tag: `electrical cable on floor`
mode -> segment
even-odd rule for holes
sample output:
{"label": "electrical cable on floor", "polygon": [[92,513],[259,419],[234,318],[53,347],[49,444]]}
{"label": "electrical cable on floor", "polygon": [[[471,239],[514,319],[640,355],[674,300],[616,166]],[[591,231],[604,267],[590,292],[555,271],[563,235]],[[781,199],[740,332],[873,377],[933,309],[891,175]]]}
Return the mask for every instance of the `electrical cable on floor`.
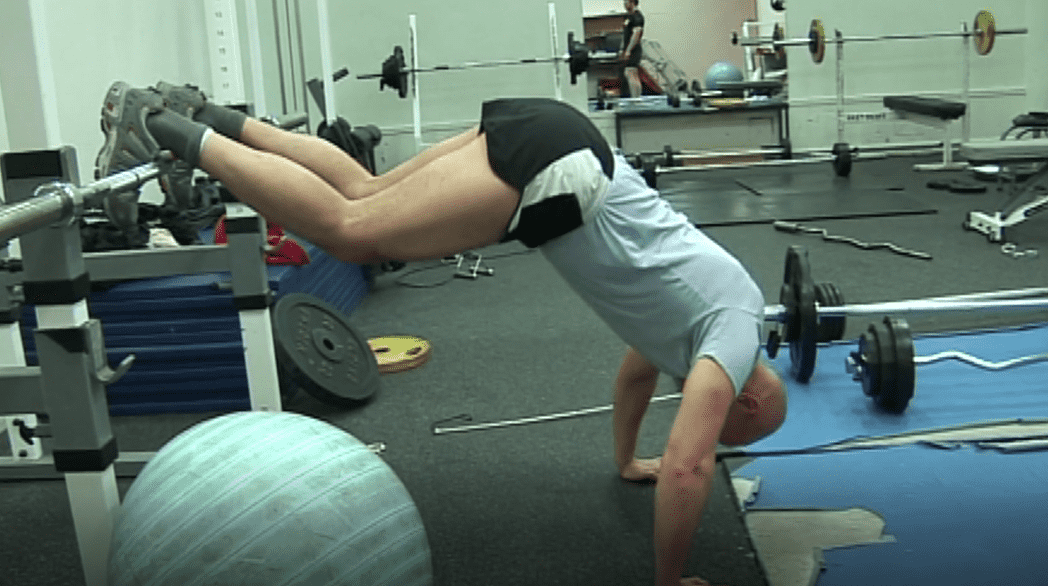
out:
{"label": "electrical cable on floor", "polygon": [[[403,287],[425,289],[441,287],[451,282],[457,278],[475,278],[479,275],[494,276],[493,269],[482,268],[480,261],[485,260],[489,261],[508,257],[532,254],[535,250],[520,251],[489,256],[484,256],[469,252],[443,259],[437,263],[412,269],[398,277],[395,284]],[[412,283],[405,280],[405,278],[419,273],[448,268],[449,266],[454,268],[452,275],[443,280],[432,283]],[[464,269],[462,265],[466,261],[474,261],[473,265]]]}
{"label": "electrical cable on floor", "polygon": [[865,250],[887,249],[896,254],[924,260],[932,260],[932,256],[927,253],[906,249],[891,243],[867,243],[848,237],[832,235],[824,229],[806,227],[797,223],[780,221],[775,221],[773,225],[776,230],[791,233],[803,232],[822,235],[823,241],[840,242],[849,244]]}

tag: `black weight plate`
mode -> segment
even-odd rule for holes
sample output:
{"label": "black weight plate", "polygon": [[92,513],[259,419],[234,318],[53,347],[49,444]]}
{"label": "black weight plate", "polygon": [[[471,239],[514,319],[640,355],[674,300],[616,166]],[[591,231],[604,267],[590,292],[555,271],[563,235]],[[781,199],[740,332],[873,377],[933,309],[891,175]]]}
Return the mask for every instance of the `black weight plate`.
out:
{"label": "black weight plate", "polygon": [[[830,333],[832,340],[839,340],[843,339],[846,326],[846,316],[830,318],[834,326]],[[832,283],[825,283],[826,290],[829,294],[832,306],[837,307],[843,307],[846,303],[842,292]]]}
{"label": "black weight plate", "polygon": [[860,336],[858,353],[862,370],[861,383],[864,394],[871,397],[880,392],[880,355],[877,330],[872,323],[866,332]]}
{"label": "black weight plate", "polygon": [[792,377],[799,382],[807,384],[813,373],[816,360],[818,336],[818,318],[816,310],[815,287],[812,279],[806,249],[799,246],[791,246],[787,252],[783,290],[779,300],[787,309],[786,332],[783,339],[789,342]]}
{"label": "black weight plate", "polygon": [[850,174],[852,167],[852,155],[850,147],[847,143],[834,143],[832,150],[834,155],[833,166],[836,174],[841,177],[846,177]]}
{"label": "black weight plate", "polygon": [[[827,342],[833,340],[831,336],[832,318],[827,318],[823,317],[819,319],[817,331],[818,331],[817,340],[820,343]],[[832,304],[828,301],[831,293],[827,291],[825,283],[820,283],[815,286],[815,295],[816,301],[819,307],[828,307]]]}
{"label": "black weight plate", "polygon": [[293,293],[282,297],[275,305],[273,314],[274,338],[279,366],[285,370],[287,378],[300,386],[316,398],[326,403],[342,407],[355,406],[370,399],[380,388],[380,376],[376,359],[365,337],[355,330],[338,309],[320,299],[304,293]]}
{"label": "black weight plate", "polygon": [[882,408],[893,413],[903,413],[914,394],[915,380],[914,349],[912,337],[907,322],[900,318],[893,318],[885,317],[884,322],[892,343],[894,353],[892,363],[894,384],[885,390],[881,395],[879,403]]}
{"label": "black weight plate", "polygon": [[880,382],[879,387],[874,390],[874,398],[876,403],[884,409],[888,409],[887,405],[891,404],[896,388],[897,368],[893,335],[887,324],[889,318],[885,317],[884,321],[876,323],[871,326],[876,329],[880,361],[879,374]]}
{"label": "black weight plate", "polygon": [[[819,317],[818,324],[818,339],[819,343],[833,341],[842,339],[845,327],[845,316],[824,317]],[[843,296],[833,283],[821,283],[815,286],[816,300],[820,307],[839,307],[843,305]]]}

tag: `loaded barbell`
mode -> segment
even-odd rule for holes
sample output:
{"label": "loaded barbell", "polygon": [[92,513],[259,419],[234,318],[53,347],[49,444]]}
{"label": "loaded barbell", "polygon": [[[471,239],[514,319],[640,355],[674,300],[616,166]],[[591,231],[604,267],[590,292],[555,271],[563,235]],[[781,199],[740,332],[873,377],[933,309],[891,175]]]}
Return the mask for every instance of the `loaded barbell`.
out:
{"label": "loaded barbell", "polygon": [[770,331],[767,344],[767,352],[770,357],[775,357],[781,344],[788,343],[790,351],[790,373],[797,382],[805,383],[809,381],[814,371],[822,321],[828,318],[839,319],[847,316],[986,311],[1028,311],[1048,309],[1048,298],[1022,299],[1018,297],[1045,293],[1043,289],[1034,289],[972,294],[967,295],[863,304],[843,304],[832,306],[820,304],[812,277],[806,249],[800,246],[791,246],[787,251],[783,284],[780,290],[780,304],[765,307],[765,320],[778,322],[782,329]]}
{"label": "loaded barbell", "polygon": [[135,189],[159,175],[160,169],[156,163],[146,163],[79,187],[67,182],[55,182],[42,184],[36,188],[31,199],[18,203],[0,206],[0,243],[45,226],[70,219],[81,213],[84,207],[101,207],[102,201],[106,196]]}
{"label": "loaded barbell", "polygon": [[578,76],[587,71],[589,67],[589,49],[585,44],[575,40],[573,32],[569,32],[567,37],[568,41],[568,51],[566,55],[530,58],[468,62],[453,64],[411,68],[407,66],[403,48],[399,45],[394,47],[392,54],[383,61],[380,72],[355,75],[357,79],[380,79],[380,89],[390,88],[396,89],[400,98],[406,98],[408,93],[408,76],[413,74],[438,72],[517,65],[568,62],[571,75],[571,84],[576,85]]}
{"label": "loaded barbell", "polygon": [[1035,363],[1048,362],[1048,353],[1020,357],[998,362],[988,361],[960,351],[950,350],[927,356],[916,356],[912,336],[907,322],[903,318],[884,317],[882,322],[872,323],[860,338],[857,351],[851,353],[846,359],[846,368],[856,382],[861,382],[863,393],[872,398],[879,407],[893,413],[903,413],[914,395],[916,378],[916,366],[949,360],[956,360],[985,370],[999,371]]}
{"label": "loaded barbell", "polygon": [[[974,20],[973,30],[900,34],[892,34],[857,36],[845,36],[829,40],[832,43],[911,40],[950,37],[973,37],[975,41],[974,47],[979,56],[991,53],[997,35],[1018,35],[1027,34],[1028,28],[997,29],[993,15],[989,10],[980,10]],[[782,38],[780,33],[774,34],[771,38],[763,37],[743,38],[736,32],[732,32],[732,45],[755,46],[770,45],[776,49],[789,46],[807,46],[813,62],[817,64],[822,62],[825,56],[827,41],[823,22],[819,19],[813,19],[810,24],[808,36],[788,39]]]}

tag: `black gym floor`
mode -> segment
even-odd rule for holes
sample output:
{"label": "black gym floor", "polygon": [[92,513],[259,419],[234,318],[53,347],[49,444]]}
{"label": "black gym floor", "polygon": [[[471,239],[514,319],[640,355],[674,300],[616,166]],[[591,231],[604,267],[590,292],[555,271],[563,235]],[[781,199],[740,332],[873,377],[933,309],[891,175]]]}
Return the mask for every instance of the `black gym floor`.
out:
{"label": "black gym floor", "polygon": [[[419,335],[433,343],[433,359],[417,370],[383,376],[383,389],[371,404],[353,411],[334,410],[301,393],[286,408],[319,417],[343,427],[363,441],[386,443],[384,458],[399,475],[417,502],[429,535],[436,583],[460,586],[500,584],[651,584],[653,486],[620,482],[612,461],[610,415],[600,414],[568,420],[461,434],[433,435],[433,424],[467,414],[479,423],[607,405],[624,346],[566,286],[540,256],[514,243],[480,251],[496,274],[476,280],[450,279],[451,267],[412,272],[438,263],[418,263],[377,278],[372,292],[350,319],[368,337],[399,334]],[[926,188],[927,181],[965,174],[918,174],[911,170],[914,158],[857,162],[850,178],[835,178],[829,164],[768,170],[729,170],[660,177],[660,187],[698,223],[727,210],[757,210],[734,216],[740,223],[708,221],[707,233],[739,257],[763,289],[768,303],[777,303],[786,247],[800,243],[808,248],[815,281],[836,283],[848,302],[866,302],[1042,286],[1048,275],[1046,219],[1035,216],[1007,234],[1020,249],[1039,249],[1041,255],[1016,259],[1002,253],[1000,246],[960,227],[970,210],[993,211],[1007,199],[992,183],[984,194],[958,194]],[[0,584],[69,586],[83,583],[64,483],[56,481],[28,481],[0,484]],[[750,586],[767,584],[727,477],[741,462],[725,460],[694,543],[689,570],[719,585]],[[115,418],[114,427],[123,450],[153,450],[206,414]],[[822,240],[819,236],[781,233],[756,217],[788,219],[867,242],[887,242],[933,255],[931,262]],[[985,314],[908,317],[915,332],[958,330],[1044,320],[1045,314]],[[675,411],[671,403],[650,406],[639,446],[641,456],[660,453]],[[709,186],[738,180],[758,189],[725,192]],[[844,335],[854,339],[872,320],[851,319]],[[688,191],[687,182],[708,184]]]}

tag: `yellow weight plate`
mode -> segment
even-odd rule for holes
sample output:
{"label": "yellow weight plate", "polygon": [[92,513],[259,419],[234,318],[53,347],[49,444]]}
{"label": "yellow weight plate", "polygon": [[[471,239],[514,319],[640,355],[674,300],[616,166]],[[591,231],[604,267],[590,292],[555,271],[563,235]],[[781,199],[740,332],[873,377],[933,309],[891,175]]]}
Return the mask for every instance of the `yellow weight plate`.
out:
{"label": "yellow weight plate", "polygon": [[379,373],[394,373],[412,369],[422,365],[430,358],[432,347],[428,341],[414,336],[386,336],[368,339],[368,343],[377,361]]}
{"label": "yellow weight plate", "polygon": [[977,13],[974,23],[974,30],[975,50],[980,55],[986,55],[990,53],[994,44],[996,34],[995,21],[992,13],[988,10],[982,10]]}
{"label": "yellow weight plate", "polygon": [[813,62],[817,64],[821,63],[825,57],[826,45],[825,32],[823,24],[820,19],[813,19],[810,26],[809,33],[809,49]]}

